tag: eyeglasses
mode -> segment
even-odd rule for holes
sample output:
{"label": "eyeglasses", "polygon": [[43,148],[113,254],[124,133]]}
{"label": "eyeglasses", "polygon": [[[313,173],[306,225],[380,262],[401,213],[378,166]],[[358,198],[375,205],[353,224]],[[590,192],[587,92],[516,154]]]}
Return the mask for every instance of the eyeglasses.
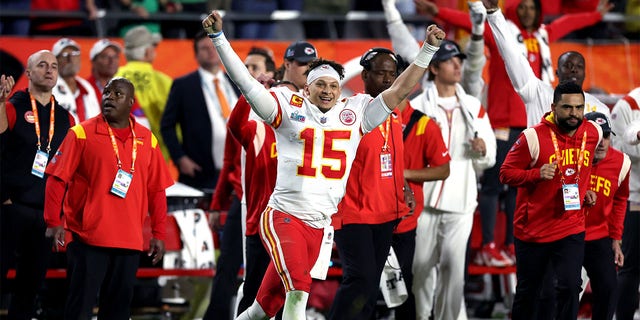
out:
{"label": "eyeglasses", "polygon": [[67,59],[75,57],[79,57],[81,53],[80,51],[73,51],[69,52],[65,52],[60,54],[59,57],[61,57]]}

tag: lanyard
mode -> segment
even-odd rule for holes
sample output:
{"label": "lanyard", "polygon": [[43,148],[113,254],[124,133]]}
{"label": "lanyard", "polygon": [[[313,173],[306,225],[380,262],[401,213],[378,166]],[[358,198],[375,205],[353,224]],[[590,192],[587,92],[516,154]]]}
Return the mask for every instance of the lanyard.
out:
{"label": "lanyard", "polygon": [[[34,118],[35,130],[37,138],[37,150],[41,150],[41,133],[38,112],[37,108],[36,101],[32,94],[30,92],[30,98],[32,110]],[[55,113],[54,102],[55,104],[53,94],[50,99],[51,108],[50,109],[50,116],[49,135],[48,144],[46,149],[47,155],[51,149],[51,144],[54,134],[55,117]]]}
{"label": "lanyard", "polygon": [[[129,122],[133,139],[132,140],[132,157],[131,155],[132,160],[130,173],[134,173],[136,167],[134,167],[137,155],[137,142],[136,137],[131,119],[129,119]],[[111,141],[113,149],[117,159],[117,163],[118,169],[121,169],[122,165],[117,144],[112,130],[109,125],[105,120]]]}
{"label": "lanyard", "polygon": [[379,125],[379,128],[384,140],[384,144],[382,150],[383,151],[389,151],[388,141],[390,128],[390,124],[392,115],[389,115],[386,121],[385,120],[385,124],[384,128],[382,124]]}
{"label": "lanyard", "polygon": [[[557,161],[558,168],[561,174],[561,181],[564,186],[564,172],[562,166],[563,158],[559,150],[557,138],[554,132],[550,129],[552,140]],[[584,153],[586,145],[587,136],[587,132],[585,130],[584,132],[580,150],[578,157],[577,169],[576,176],[576,184],[579,180],[579,176],[584,158]]]}

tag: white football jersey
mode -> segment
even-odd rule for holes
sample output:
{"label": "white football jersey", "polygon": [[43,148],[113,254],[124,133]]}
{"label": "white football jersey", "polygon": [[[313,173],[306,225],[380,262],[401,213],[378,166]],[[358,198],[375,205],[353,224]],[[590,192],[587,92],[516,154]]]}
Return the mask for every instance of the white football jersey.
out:
{"label": "white football jersey", "polygon": [[312,227],[321,228],[331,224],[331,215],[337,211],[337,206],[344,195],[348,175],[359,143],[362,137],[361,124],[364,110],[369,103],[382,103],[382,99],[374,99],[369,95],[361,94],[340,100],[332,109],[324,113],[299,93],[282,87],[271,90],[278,103],[278,112],[272,124],[275,129],[278,153],[278,171],[275,189],[269,201],[269,206],[297,217]]}

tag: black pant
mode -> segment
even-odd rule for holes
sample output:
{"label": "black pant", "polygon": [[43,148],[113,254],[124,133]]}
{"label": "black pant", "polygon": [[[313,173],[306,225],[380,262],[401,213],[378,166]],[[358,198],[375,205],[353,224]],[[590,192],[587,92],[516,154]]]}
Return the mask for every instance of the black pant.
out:
{"label": "black pant", "polygon": [[482,230],[482,243],[487,244],[494,241],[494,231],[496,223],[496,215],[499,210],[498,203],[500,194],[506,189],[504,201],[506,218],[505,244],[509,244],[513,243],[513,219],[515,208],[515,201],[517,192],[517,188],[506,186],[500,183],[499,178],[499,172],[508,152],[519,136],[523,128],[510,128],[508,141],[497,140],[497,145],[496,162],[494,166],[485,170],[481,179],[481,189],[479,193],[478,204],[478,208],[480,213]]}
{"label": "black pant", "polygon": [[329,319],[370,319],[374,311],[381,274],[390,249],[393,229],[397,224],[396,220],[380,224],[349,224],[336,231],[335,240],[338,249],[343,271],[343,277],[330,311]]}
{"label": "black pant", "polygon": [[96,304],[96,300],[98,296],[98,319],[105,320],[128,320],[130,316],[130,306],[133,295],[133,290],[136,279],[136,273],[140,260],[140,251],[124,249],[98,247],[85,244],[75,238],[67,247],[69,291],[65,307],[65,320],[86,320],[91,319],[93,308]]}
{"label": "black pant", "polygon": [[250,306],[256,298],[258,290],[261,284],[263,277],[270,262],[270,257],[263,245],[259,235],[257,234],[246,237],[246,250],[245,273],[245,277],[243,287],[243,296],[239,304],[237,313],[240,314]]}
{"label": "black pant", "polygon": [[576,319],[578,311],[578,295],[580,291],[581,278],[580,274],[584,255],[584,232],[568,236],[557,241],[546,243],[525,242],[515,238],[515,245],[517,269],[516,268],[517,283],[512,312],[512,320],[533,319],[537,296],[542,288],[542,284],[549,262],[557,279],[556,290],[556,298],[557,306],[556,319]]}
{"label": "black pant", "polygon": [[217,261],[216,272],[213,281],[210,302],[205,314],[202,320],[223,319],[229,319],[231,311],[231,299],[237,293],[238,279],[238,272],[243,260],[242,247],[241,208],[239,199],[234,197],[228,213],[221,237],[220,254]]}
{"label": "black pant", "polygon": [[612,319],[615,309],[617,298],[617,282],[616,267],[614,261],[614,253],[612,247],[612,241],[609,237],[605,238],[586,242],[585,247],[584,266],[590,279],[593,296],[592,309],[592,320],[608,320]]}
{"label": "black pant", "polygon": [[[607,237],[601,239],[586,241],[584,249],[584,260],[583,265],[589,277],[591,285],[593,297],[592,302],[592,320],[611,320],[615,310],[617,295],[616,291],[617,285],[616,267],[614,263],[614,253],[612,249],[612,239]],[[537,315],[536,320],[552,319],[555,312],[555,276],[550,265],[546,272],[540,299],[536,309]]]}
{"label": "black pant", "polygon": [[8,313],[8,319],[33,319],[36,297],[44,282],[46,271],[52,248],[51,239],[45,237],[46,226],[44,222],[43,210],[31,208],[20,204],[11,204],[3,205],[1,214],[2,220],[2,251],[0,272],[2,273],[2,278],[6,278],[6,273],[10,267],[13,267],[15,262],[16,275],[14,283],[14,290]]}
{"label": "black pant", "polygon": [[619,296],[616,314],[616,320],[631,320],[635,311],[638,307],[638,288],[640,281],[640,211],[630,211],[628,207],[624,223],[624,231],[622,239],[622,250],[624,254],[624,265],[618,270],[618,286]]}
{"label": "black pant", "polygon": [[408,320],[416,318],[415,298],[412,292],[412,284],[413,278],[412,269],[415,246],[416,229],[403,233],[394,234],[392,244],[394,250],[401,268],[402,276],[406,286],[408,295],[407,300],[402,305],[395,308],[395,319],[406,319]]}

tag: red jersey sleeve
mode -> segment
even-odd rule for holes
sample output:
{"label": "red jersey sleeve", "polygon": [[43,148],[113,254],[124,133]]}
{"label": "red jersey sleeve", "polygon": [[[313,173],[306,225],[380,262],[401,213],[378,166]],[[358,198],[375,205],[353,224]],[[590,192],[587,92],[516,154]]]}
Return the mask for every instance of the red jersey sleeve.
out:
{"label": "red jersey sleeve", "polygon": [[152,233],[153,237],[160,240],[164,240],[166,236],[166,225],[167,203],[165,190],[174,183],[163,157],[156,137],[151,134],[152,144],[150,168],[149,167],[147,192]]}
{"label": "red jersey sleeve", "polygon": [[563,15],[548,25],[545,26],[549,36],[549,42],[554,42],[571,32],[594,24],[602,20],[602,15],[597,11],[582,13],[568,14]]}
{"label": "red jersey sleeve", "polygon": [[247,121],[250,113],[251,108],[243,94],[238,100],[229,117],[227,124],[229,131],[233,136],[236,140],[241,141],[241,134],[242,128]]}
{"label": "red jersey sleeve", "polygon": [[438,13],[435,17],[440,19],[446,23],[452,26],[463,29],[470,32],[472,27],[470,19],[468,13],[458,10],[450,8],[444,7],[439,7]]}
{"label": "red jersey sleeve", "polygon": [[52,176],[47,179],[45,192],[44,219],[47,227],[54,227],[62,225],[61,215],[66,184],[61,180],[54,176]]}
{"label": "red jersey sleeve", "polygon": [[167,205],[166,193],[164,189],[160,191],[148,191],[148,198],[150,217],[150,221],[152,232],[153,238],[164,241],[166,238],[166,234],[167,226],[166,228]]}
{"label": "red jersey sleeve", "polygon": [[515,187],[521,187],[539,180],[540,178],[540,168],[528,168],[532,160],[530,155],[527,140],[523,132],[521,133],[517,141],[513,145],[506,157],[500,169],[500,175],[499,173],[500,182]]}
{"label": "red jersey sleeve", "polygon": [[424,143],[423,150],[425,150],[425,158],[427,159],[427,163],[432,167],[436,167],[450,162],[451,159],[446,146],[442,137],[441,130],[437,123],[428,117],[425,129],[425,135],[431,138],[428,139],[424,139]]}

